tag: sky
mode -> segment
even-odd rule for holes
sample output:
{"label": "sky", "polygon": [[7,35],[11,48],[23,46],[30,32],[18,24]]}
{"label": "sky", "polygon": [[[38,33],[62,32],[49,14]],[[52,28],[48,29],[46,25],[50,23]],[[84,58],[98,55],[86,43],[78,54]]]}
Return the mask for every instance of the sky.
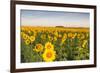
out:
{"label": "sky", "polygon": [[90,14],[88,13],[84,13],[80,12],[82,13],[77,12],[73,12],[61,11],[52,11],[38,10],[21,10],[21,25],[24,26],[43,26],[47,27],[45,26],[49,27],[47,26],[52,27],[58,26],[71,27],[89,27],[90,23],[90,16],[89,18]]}

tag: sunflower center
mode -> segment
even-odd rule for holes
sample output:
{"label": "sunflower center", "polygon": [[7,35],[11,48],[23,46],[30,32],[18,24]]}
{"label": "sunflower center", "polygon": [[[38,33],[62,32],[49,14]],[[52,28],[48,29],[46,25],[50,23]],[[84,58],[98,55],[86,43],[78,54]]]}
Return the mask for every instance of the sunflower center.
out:
{"label": "sunflower center", "polygon": [[35,47],[38,49],[40,49],[42,47],[39,45]]}
{"label": "sunflower center", "polygon": [[52,53],[50,52],[49,52],[46,54],[47,58],[51,58],[52,57]]}
{"label": "sunflower center", "polygon": [[50,49],[51,47],[51,45],[48,45],[47,48]]}

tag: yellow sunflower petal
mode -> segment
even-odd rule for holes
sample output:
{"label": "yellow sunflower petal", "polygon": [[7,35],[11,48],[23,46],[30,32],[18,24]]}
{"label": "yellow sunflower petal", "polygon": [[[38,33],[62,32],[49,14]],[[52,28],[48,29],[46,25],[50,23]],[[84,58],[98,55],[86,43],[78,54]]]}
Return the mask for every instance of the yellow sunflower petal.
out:
{"label": "yellow sunflower petal", "polygon": [[46,62],[50,62],[55,60],[56,58],[56,52],[53,50],[45,50],[42,56],[44,61]]}

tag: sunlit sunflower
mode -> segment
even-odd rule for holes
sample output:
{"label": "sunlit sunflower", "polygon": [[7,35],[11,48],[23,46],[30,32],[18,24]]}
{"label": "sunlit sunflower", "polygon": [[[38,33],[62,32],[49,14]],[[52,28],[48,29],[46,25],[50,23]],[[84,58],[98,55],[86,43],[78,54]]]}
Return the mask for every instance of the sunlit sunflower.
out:
{"label": "sunlit sunflower", "polygon": [[58,36],[58,32],[56,31],[55,30],[54,34],[57,38]]}
{"label": "sunlit sunflower", "polygon": [[63,39],[66,39],[67,38],[67,34],[65,33],[64,32]]}
{"label": "sunlit sunflower", "polygon": [[29,33],[27,34],[32,34],[32,31],[30,30],[26,31]]}
{"label": "sunlit sunflower", "polygon": [[53,41],[53,37],[49,35],[48,36],[49,41]]}
{"label": "sunlit sunflower", "polygon": [[63,45],[66,39],[62,39],[61,42],[60,46],[61,45]]}
{"label": "sunlit sunflower", "polygon": [[73,37],[73,33],[69,32],[71,33],[68,33],[68,37],[71,38]]}
{"label": "sunlit sunflower", "polygon": [[79,32],[77,35],[78,40],[79,38],[80,40],[81,35]]}
{"label": "sunlit sunflower", "polygon": [[56,58],[56,52],[53,50],[45,50],[42,56],[44,61],[47,62],[51,62],[55,60]]}
{"label": "sunlit sunflower", "polygon": [[82,33],[80,39],[84,39],[85,38],[85,34]]}
{"label": "sunlit sunflower", "polygon": [[35,36],[30,36],[30,40],[31,42],[35,41]]}
{"label": "sunlit sunflower", "polygon": [[57,36],[60,38],[62,38],[62,35],[60,34]]}
{"label": "sunlit sunflower", "polygon": [[50,49],[53,50],[54,48],[53,44],[49,42],[48,41],[45,45],[45,49],[49,49],[50,51]]}
{"label": "sunlit sunflower", "polygon": [[51,39],[51,37],[52,36],[48,35],[48,38]]}
{"label": "sunlit sunflower", "polygon": [[86,38],[89,38],[89,33],[86,33]]}
{"label": "sunlit sunflower", "polygon": [[56,36],[52,39],[55,41],[57,41],[57,37]]}
{"label": "sunlit sunflower", "polygon": [[87,40],[83,40],[83,42],[82,47],[85,48],[85,47],[88,42]]}
{"label": "sunlit sunflower", "polygon": [[40,39],[44,39],[42,40],[46,39],[46,35],[44,34],[43,33],[40,37],[42,38]]}
{"label": "sunlit sunflower", "polygon": [[22,32],[21,35],[24,40],[30,39],[28,38],[30,37],[26,34]]}
{"label": "sunlit sunflower", "polygon": [[43,45],[41,44],[36,44],[35,49],[32,50],[38,52],[44,51],[43,50]]}
{"label": "sunlit sunflower", "polygon": [[33,35],[36,36],[37,35],[36,31],[33,31]]}
{"label": "sunlit sunflower", "polygon": [[28,39],[26,41],[25,39],[25,44],[28,45],[32,42]]}

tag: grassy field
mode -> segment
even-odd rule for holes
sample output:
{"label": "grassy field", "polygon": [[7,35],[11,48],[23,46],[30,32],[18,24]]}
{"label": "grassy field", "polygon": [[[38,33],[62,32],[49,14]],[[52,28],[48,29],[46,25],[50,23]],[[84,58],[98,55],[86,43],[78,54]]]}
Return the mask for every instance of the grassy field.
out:
{"label": "grassy field", "polygon": [[39,27],[25,26],[21,26],[21,62],[25,63],[28,62],[47,62],[58,61],[81,60],[85,60],[89,59],[89,43],[90,45],[89,38],[90,38],[89,35],[89,28],[82,28],[78,27],[80,28],[68,27],[69,28],[61,27]]}

